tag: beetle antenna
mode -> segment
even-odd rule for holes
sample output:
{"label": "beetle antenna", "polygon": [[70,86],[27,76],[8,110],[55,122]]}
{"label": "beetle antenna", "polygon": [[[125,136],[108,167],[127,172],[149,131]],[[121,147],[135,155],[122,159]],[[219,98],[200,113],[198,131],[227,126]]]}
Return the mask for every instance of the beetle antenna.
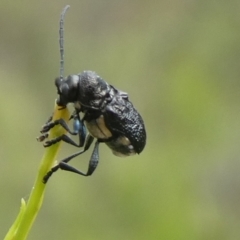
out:
{"label": "beetle antenna", "polygon": [[68,5],[66,6],[65,6],[61,14],[60,19],[59,37],[60,54],[60,81],[64,80],[63,79],[64,71],[64,18],[67,11],[70,6]]}

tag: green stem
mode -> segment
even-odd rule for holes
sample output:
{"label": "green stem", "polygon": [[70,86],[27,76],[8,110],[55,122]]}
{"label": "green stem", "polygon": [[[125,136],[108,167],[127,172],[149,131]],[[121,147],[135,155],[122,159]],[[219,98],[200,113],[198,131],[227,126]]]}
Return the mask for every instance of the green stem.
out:
{"label": "green stem", "polygon": [[[21,206],[20,212],[14,223],[7,234],[4,240],[24,240],[27,238],[28,234],[41,207],[44,195],[46,184],[43,183],[43,178],[47,172],[51,168],[53,164],[60,146],[60,143],[58,143],[46,149],[45,153],[42,159],[39,169],[38,174],[31,192],[29,199],[25,208]],[[55,112],[54,110],[53,120],[57,119],[62,118],[68,121],[69,117],[69,112],[67,108],[59,111],[57,106],[55,106]],[[62,134],[63,134],[64,130],[59,126],[55,126],[50,132],[49,137],[54,138]],[[24,204],[21,205],[24,206]]]}

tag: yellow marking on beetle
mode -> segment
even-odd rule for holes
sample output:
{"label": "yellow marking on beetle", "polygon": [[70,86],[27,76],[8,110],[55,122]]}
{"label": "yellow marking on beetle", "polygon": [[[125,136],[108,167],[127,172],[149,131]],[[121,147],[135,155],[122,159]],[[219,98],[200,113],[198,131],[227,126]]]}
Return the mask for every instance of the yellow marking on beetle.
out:
{"label": "yellow marking on beetle", "polygon": [[108,128],[106,127],[103,115],[101,115],[95,120],[93,120],[89,122],[86,122],[86,127],[87,125],[88,130],[93,137],[101,139],[107,139],[111,137],[112,135],[112,134]]}

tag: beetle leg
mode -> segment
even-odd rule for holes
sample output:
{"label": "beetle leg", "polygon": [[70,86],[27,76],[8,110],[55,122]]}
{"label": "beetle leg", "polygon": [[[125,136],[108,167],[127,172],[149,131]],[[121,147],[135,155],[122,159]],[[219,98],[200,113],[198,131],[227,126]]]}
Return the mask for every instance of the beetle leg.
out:
{"label": "beetle leg", "polygon": [[[37,141],[41,142],[45,140],[47,137],[48,139],[48,132],[45,132],[39,131],[43,134],[41,136],[37,137]],[[53,113],[46,122],[44,126],[48,124],[52,121],[53,115]]]}
{"label": "beetle leg", "polygon": [[37,140],[37,141],[41,142],[45,140],[47,137],[48,139],[49,134],[47,133],[45,133],[36,138]]}
{"label": "beetle leg", "polygon": [[[78,114],[76,114],[73,118],[73,131],[71,131],[67,124],[63,119],[59,119],[53,122],[51,122],[45,125],[44,127],[48,128],[48,127],[52,128],[54,126],[59,124],[60,125],[69,133],[72,135],[78,135],[79,137],[79,143],[77,143],[74,141],[68,136],[64,134],[56,138],[49,140],[44,143],[44,147],[48,147],[60,141],[63,141],[77,147],[83,147],[84,145],[85,140],[86,136],[86,129],[84,124],[81,120]],[[44,129],[43,133],[45,131]]]}
{"label": "beetle leg", "polygon": [[66,131],[72,135],[76,135],[77,133],[78,132],[71,131],[64,119],[60,118],[61,119],[58,119],[52,122],[51,121],[46,123],[42,128],[43,129],[39,132],[44,133],[46,133],[47,132],[55,126],[57,125],[61,125]]}
{"label": "beetle leg", "polygon": [[49,140],[44,143],[44,147],[48,147],[60,141],[63,141],[74,146],[79,147],[83,147],[85,142],[86,136],[86,129],[83,123],[82,124],[81,122],[80,127],[76,134],[78,134],[79,140],[79,142],[77,143],[74,141],[68,136],[64,134],[56,138]]}
{"label": "beetle leg", "polygon": [[[67,164],[67,163],[69,160],[69,158],[67,162],[65,161],[64,160],[59,163],[59,168],[63,170],[73,172],[79,174],[83,176],[88,176],[92,175],[92,174],[95,170],[98,164],[99,160],[99,154],[98,149],[99,143],[97,140],[96,142],[90,159],[88,168],[87,173],[84,173],[73,167]],[[75,155],[74,157],[76,157]]]}
{"label": "beetle leg", "polygon": [[[76,153],[71,155],[68,157],[64,159],[55,166],[45,175],[43,179],[43,183],[46,183],[53,173],[57,171],[59,168],[63,170],[74,172],[79,174],[84,175],[82,172],[67,164],[70,160],[74,158],[88,150],[92,143],[94,139],[91,135],[88,135],[86,141],[86,145],[85,143],[84,149]],[[89,167],[91,170],[91,174],[88,175],[91,175],[95,169],[97,165],[97,163],[94,169],[94,163],[94,162],[98,161],[98,157],[95,157],[96,155],[98,156],[98,142],[96,142],[92,156],[94,155],[94,157],[92,157],[89,163]]]}

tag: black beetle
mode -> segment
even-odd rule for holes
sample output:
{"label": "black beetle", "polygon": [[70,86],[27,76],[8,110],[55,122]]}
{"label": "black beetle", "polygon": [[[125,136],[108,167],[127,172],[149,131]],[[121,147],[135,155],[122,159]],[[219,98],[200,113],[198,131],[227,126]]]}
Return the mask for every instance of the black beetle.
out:
{"label": "black beetle", "polygon": [[[64,109],[69,103],[73,103],[75,110],[70,118],[73,119],[73,131],[70,130],[66,122],[62,118],[55,121],[49,120],[43,127],[41,131],[43,135],[39,137],[40,142],[44,140],[49,130],[56,125],[59,124],[66,129],[68,133],[79,136],[79,143],[75,142],[65,134],[54,139],[46,141],[44,145],[46,147],[50,146],[61,140],[77,147],[82,147],[84,149],[62,160],[47,173],[43,180],[45,184],[51,175],[60,168],[61,169],[77,173],[84,176],[88,176],[92,174],[96,168],[99,160],[98,147],[100,142],[104,142],[112,151],[115,156],[128,156],[142,152],[146,143],[146,133],[144,123],[142,118],[129,100],[127,93],[118,90],[104,80],[93,71],[85,71],[76,75],[70,75],[64,79],[63,76],[63,58],[64,54],[63,43],[63,26],[64,16],[69,6],[66,6],[61,14],[60,25],[60,52],[61,58],[60,77],[55,80],[55,83],[59,96],[57,100],[57,105]],[[95,145],[89,164],[87,173],[84,173],[69,165],[68,162],[73,158],[88,150],[95,137],[97,139]],[[89,133],[86,138],[86,127]],[[82,112],[83,118],[79,117]]]}

